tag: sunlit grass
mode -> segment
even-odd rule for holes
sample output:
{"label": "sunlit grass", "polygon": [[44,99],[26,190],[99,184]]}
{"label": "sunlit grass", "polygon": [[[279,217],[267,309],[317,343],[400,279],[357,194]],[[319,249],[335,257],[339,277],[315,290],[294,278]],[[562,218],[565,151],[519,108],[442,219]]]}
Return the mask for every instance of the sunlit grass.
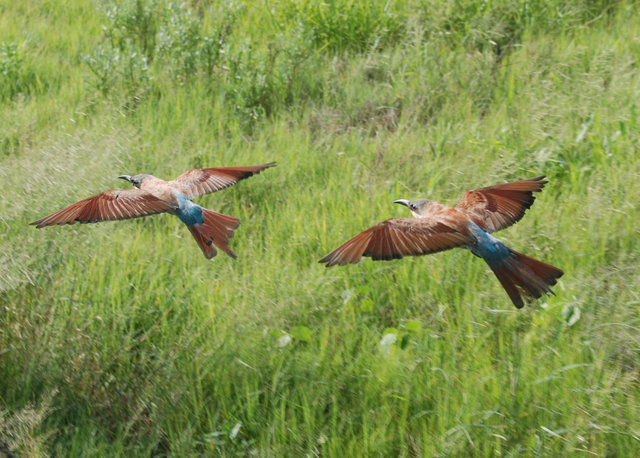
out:
{"label": "sunlit grass", "polygon": [[[275,10],[242,5],[228,39],[230,57],[250,40],[261,66],[271,53],[306,47],[300,61],[282,57],[272,86],[259,79],[233,80],[220,68],[214,76],[180,80],[156,59],[143,91],[127,101],[121,92],[101,96],[83,59],[104,42],[101,26],[110,24],[104,8],[86,4],[45,2],[38,8],[17,4],[2,6],[0,41],[22,43],[31,29],[23,53],[24,74],[36,74],[44,83],[7,98],[0,111],[0,177],[4,197],[0,206],[0,445],[18,454],[87,455],[219,455],[298,456],[564,455],[581,454],[632,456],[639,450],[638,262],[638,181],[639,17],[633,5],[597,3],[602,15],[570,2],[544,17],[542,9],[511,16],[518,2],[494,9],[456,10],[438,2],[388,3],[387,30],[374,21],[350,32],[342,16],[309,37],[313,14],[301,20],[293,2],[279,2]],[[383,219],[409,215],[394,199],[427,197],[452,206],[467,189],[545,174],[551,180],[522,221],[497,236],[511,247],[565,270],[552,295],[517,311],[484,262],[461,250],[385,263],[366,259],[358,265],[327,269],[317,260],[356,233]],[[263,163],[276,160],[279,165],[221,192],[198,199],[201,205],[242,219],[231,243],[238,260],[220,254],[208,263],[181,221],[168,214],[125,222],[33,229],[28,223],[91,194],[125,186],[117,175],[145,172],[170,180],[189,168]],[[217,26],[220,10],[193,2],[204,28]],[[283,83],[296,64],[294,88]],[[509,49],[498,55],[489,39]],[[489,32],[481,27],[503,21]]]}

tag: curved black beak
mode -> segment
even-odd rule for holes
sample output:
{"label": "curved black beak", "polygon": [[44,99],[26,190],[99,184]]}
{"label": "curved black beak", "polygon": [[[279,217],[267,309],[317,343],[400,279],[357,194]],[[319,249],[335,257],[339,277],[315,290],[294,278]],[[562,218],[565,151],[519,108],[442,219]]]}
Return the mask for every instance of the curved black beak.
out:
{"label": "curved black beak", "polygon": [[396,200],[392,203],[395,203],[403,205],[409,207],[409,202],[411,201],[404,199],[399,199],[401,200]]}
{"label": "curved black beak", "polygon": [[121,175],[117,177],[117,178],[126,180],[130,182],[131,180],[131,176],[127,175]]}

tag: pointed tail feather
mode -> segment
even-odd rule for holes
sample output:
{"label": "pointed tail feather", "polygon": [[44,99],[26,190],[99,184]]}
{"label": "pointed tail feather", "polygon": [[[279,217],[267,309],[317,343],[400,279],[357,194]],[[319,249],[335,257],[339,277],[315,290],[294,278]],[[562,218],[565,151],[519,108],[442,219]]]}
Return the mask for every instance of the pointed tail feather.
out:
{"label": "pointed tail feather", "polygon": [[558,279],[563,275],[563,271],[555,267],[517,252],[509,249],[509,254],[503,259],[493,265],[489,264],[492,270],[516,307],[521,309],[524,304],[522,295],[532,298],[538,298],[547,293],[553,293],[550,287],[556,284]]}
{"label": "pointed tail feather", "polygon": [[239,226],[240,220],[231,216],[221,214],[207,209],[203,209],[202,214],[204,221],[203,223],[198,223],[188,226],[189,229],[207,259],[213,258],[217,253],[216,247],[222,250],[234,259],[238,257],[232,250],[229,245],[229,241],[233,236],[233,230]]}

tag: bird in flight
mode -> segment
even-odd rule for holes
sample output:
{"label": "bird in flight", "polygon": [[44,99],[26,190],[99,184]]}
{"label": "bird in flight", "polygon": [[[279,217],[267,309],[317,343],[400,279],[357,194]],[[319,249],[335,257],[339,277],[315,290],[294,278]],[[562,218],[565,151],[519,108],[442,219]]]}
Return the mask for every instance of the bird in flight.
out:
{"label": "bird in flight", "polygon": [[213,258],[217,253],[216,246],[235,260],[236,255],[229,246],[229,240],[240,223],[240,219],[206,209],[193,202],[194,198],[224,189],[267,168],[275,166],[275,162],[260,165],[196,169],[189,170],[172,181],[165,181],[150,174],[124,175],[117,177],[128,181],[136,188],[123,190],[108,190],[73,204],[46,217],[30,223],[38,228],[47,226],[131,219],[166,212],[177,216],[189,229],[207,259]]}
{"label": "bird in flight", "polygon": [[324,257],[318,262],[326,263],[326,267],[358,263],[364,255],[375,260],[386,260],[399,259],[405,256],[420,256],[459,247],[465,248],[484,260],[492,270],[516,307],[521,309],[524,305],[522,297],[538,298],[547,293],[553,294],[550,288],[563,274],[562,270],[512,250],[490,234],[515,224],[524,216],[525,211],[531,207],[535,199],[534,192],[540,192],[547,182],[541,177],[487,187],[466,192],[456,207],[452,208],[427,199],[409,200],[398,200],[394,202],[408,207],[414,218],[392,218],[377,224],[357,235]]}

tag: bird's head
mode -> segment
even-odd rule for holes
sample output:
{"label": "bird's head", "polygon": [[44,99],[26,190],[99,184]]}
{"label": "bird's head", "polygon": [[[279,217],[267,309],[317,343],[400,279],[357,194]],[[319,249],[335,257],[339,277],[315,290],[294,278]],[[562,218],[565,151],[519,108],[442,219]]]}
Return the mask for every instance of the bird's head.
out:
{"label": "bird's head", "polygon": [[140,188],[143,182],[146,178],[150,176],[151,175],[145,174],[139,174],[134,176],[126,175],[121,175],[117,177],[128,181],[134,186],[137,188]]}
{"label": "bird's head", "polygon": [[393,202],[408,207],[414,217],[419,217],[423,215],[432,202],[431,200],[425,199],[412,200],[401,199]]}

